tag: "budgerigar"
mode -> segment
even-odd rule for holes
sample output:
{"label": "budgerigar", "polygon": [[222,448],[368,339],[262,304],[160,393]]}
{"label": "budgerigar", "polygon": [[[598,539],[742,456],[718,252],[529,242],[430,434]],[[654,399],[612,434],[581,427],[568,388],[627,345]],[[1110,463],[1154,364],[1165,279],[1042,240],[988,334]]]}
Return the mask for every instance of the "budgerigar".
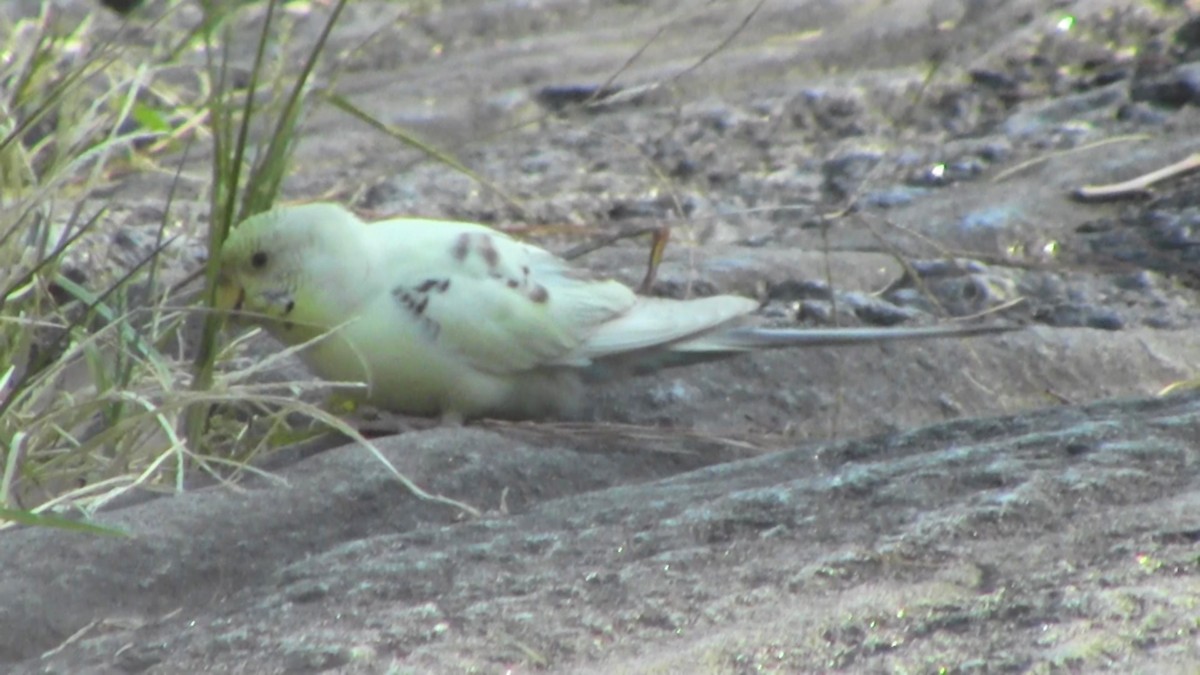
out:
{"label": "budgerigar", "polygon": [[220,293],[223,304],[257,320],[274,336],[290,346],[319,338],[300,353],[315,374],[330,381],[365,383],[359,398],[384,410],[456,421],[484,417],[520,419],[576,415],[589,379],[616,374],[637,374],[762,349],[979,335],[1010,329],[1003,326],[943,326],[879,329],[776,329],[755,327],[749,315],[760,305],[754,300],[729,294],[683,301],[641,296],[617,281],[597,279],[547,251],[480,224],[405,218],[366,223],[338,204],[316,203],[279,208],[247,219],[234,229],[220,252]]}

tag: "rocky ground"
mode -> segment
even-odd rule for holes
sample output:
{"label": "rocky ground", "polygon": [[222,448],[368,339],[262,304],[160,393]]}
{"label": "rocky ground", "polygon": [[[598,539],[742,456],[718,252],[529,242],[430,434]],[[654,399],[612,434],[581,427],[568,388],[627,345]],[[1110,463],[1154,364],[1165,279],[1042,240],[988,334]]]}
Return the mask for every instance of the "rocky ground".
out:
{"label": "rocky ground", "polygon": [[[353,3],[334,38],[338,71],[321,77],[379,119],[415,130],[515,196],[515,204],[325,105],[313,107],[286,192],[290,198],[332,197],[368,211],[452,217],[495,223],[562,252],[586,238],[669,223],[673,239],[654,291],[669,296],[733,291],[764,298],[764,315],[783,325],[924,323],[984,312],[1029,329],[975,340],[764,354],[606,386],[595,391],[587,425],[490,425],[403,433],[378,442],[396,465],[425,488],[484,509],[481,520],[408,495],[356,446],[284,455],[271,465],[284,480],[208,488],[103,512],[98,519],[134,533],[121,540],[30,529],[0,534],[0,662],[8,672],[967,672],[1194,672],[1200,662],[1200,398],[1146,398],[1200,366],[1196,265],[1199,179],[1180,176],[1137,198],[1083,202],[1071,196],[1080,186],[1122,181],[1197,152],[1200,31],[1181,9],[1139,2],[939,2],[935,0],[602,3],[542,2]],[[129,175],[113,188],[114,248],[136,246],[138,229],[156,226],[172,175]],[[636,284],[644,272],[646,240],[624,240],[578,261]],[[297,29],[298,51],[320,27],[320,5]],[[581,108],[576,104],[606,83],[616,94]]]}

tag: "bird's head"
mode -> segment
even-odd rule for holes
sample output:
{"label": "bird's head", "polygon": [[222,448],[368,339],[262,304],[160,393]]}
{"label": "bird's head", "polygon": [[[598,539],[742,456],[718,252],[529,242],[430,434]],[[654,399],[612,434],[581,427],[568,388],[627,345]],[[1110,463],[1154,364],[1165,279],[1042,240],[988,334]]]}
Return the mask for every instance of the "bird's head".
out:
{"label": "bird's head", "polygon": [[369,248],[363,241],[364,223],[341,206],[326,202],[278,208],[250,217],[233,229],[220,252],[217,303],[219,309],[239,311],[245,317],[288,332],[302,326],[304,334],[331,329],[352,316],[365,289],[364,285],[371,269]]}

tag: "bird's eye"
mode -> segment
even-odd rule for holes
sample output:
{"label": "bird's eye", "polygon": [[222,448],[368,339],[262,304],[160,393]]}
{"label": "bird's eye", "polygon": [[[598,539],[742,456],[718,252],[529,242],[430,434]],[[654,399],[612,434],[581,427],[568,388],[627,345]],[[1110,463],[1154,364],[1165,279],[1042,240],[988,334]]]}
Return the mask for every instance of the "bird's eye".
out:
{"label": "bird's eye", "polygon": [[268,259],[267,252],[259,251],[252,254],[250,261],[252,266],[256,269],[261,269],[266,266]]}

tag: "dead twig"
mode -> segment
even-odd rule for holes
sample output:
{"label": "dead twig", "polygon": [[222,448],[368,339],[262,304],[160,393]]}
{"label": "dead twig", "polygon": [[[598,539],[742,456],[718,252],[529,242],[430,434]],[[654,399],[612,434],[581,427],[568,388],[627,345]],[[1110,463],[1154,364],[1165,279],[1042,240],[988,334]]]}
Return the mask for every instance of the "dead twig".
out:
{"label": "dead twig", "polygon": [[1104,201],[1127,198],[1145,198],[1151,196],[1153,184],[1184,175],[1200,168],[1200,153],[1194,153],[1183,160],[1119,183],[1083,186],[1075,190],[1071,195],[1077,200],[1087,202]]}
{"label": "dead twig", "polygon": [[1033,167],[1042,164],[1059,157],[1087,151],[1115,143],[1149,140],[1149,136],[1145,134],[1137,134],[1110,138],[1078,147],[1046,154],[1019,163],[1000,172],[993,177],[992,182],[998,183]]}

